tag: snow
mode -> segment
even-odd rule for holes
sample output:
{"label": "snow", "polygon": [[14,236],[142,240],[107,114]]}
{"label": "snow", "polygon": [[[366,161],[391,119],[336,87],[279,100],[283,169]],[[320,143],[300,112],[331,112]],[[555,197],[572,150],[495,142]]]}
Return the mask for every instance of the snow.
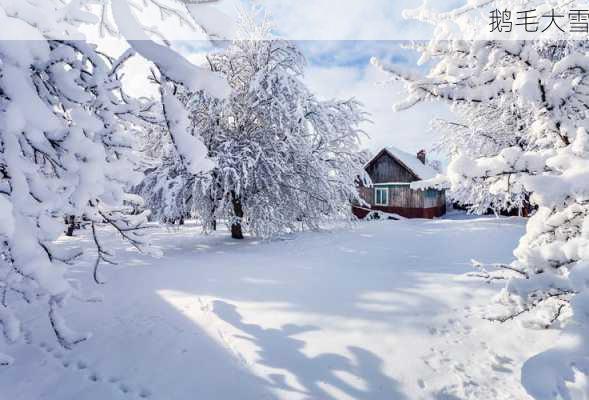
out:
{"label": "snow", "polygon": [[128,42],[141,56],[157,65],[161,72],[168,78],[185,86],[190,90],[195,91],[203,90],[216,97],[223,98],[227,97],[230,91],[228,84],[220,75],[209,70],[194,65],[176,51],[150,40],[132,11],[126,0],[112,0],[112,7],[114,19],[121,34]]}
{"label": "snow", "polygon": [[[5,338],[11,343],[15,342],[20,334],[20,324],[18,320],[7,307],[0,305],[0,326],[2,329],[2,333]],[[0,358],[0,365],[2,362]]]}
{"label": "snow", "polygon": [[540,80],[540,75],[537,71],[533,70],[529,70],[527,71],[523,71],[518,73],[513,83],[513,91],[518,94],[524,99],[532,101],[535,101],[541,98],[541,92],[539,84]]}
{"label": "snow", "polygon": [[434,177],[439,173],[429,166],[424,164],[414,155],[408,153],[397,148],[393,146],[389,146],[385,148],[389,154],[400,161],[418,176],[422,180],[435,178]]}
{"label": "snow", "polygon": [[410,185],[411,189],[416,190],[424,190],[432,188],[443,190],[443,189],[447,189],[451,186],[446,176],[438,173],[436,176],[430,179],[413,182]]}
{"label": "snow", "polygon": [[171,93],[171,89],[167,87],[162,87],[162,104],[168,125],[169,130],[177,150],[184,162],[186,167],[190,173],[195,174],[211,170],[216,164],[207,157],[207,149],[201,140],[192,134],[193,130],[190,123],[187,111],[180,101]]}
{"label": "snow", "polygon": [[187,8],[193,18],[197,23],[200,28],[204,30],[208,37],[214,40],[228,40],[236,37],[236,29],[235,22],[226,14],[217,8],[222,1],[214,1],[216,2],[204,3],[196,3],[196,2],[187,4]]}
{"label": "snow", "polygon": [[0,195],[0,235],[4,235],[8,237],[12,236],[14,229],[14,219],[12,214],[13,210],[12,204],[2,195]]}
{"label": "snow", "polygon": [[[352,226],[334,226],[330,231],[296,234],[275,241],[231,240],[225,230],[205,237],[192,222],[178,230],[153,224],[150,235],[154,244],[165,252],[163,258],[154,259],[134,251],[111,230],[103,227],[98,233],[107,248],[116,250],[119,266],[103,266],[100,271],[108,283],[98,287],[90,283],[94,258],[90,249],[68,277],[102,295],[104,301],[81,304],[74,301],[62,310],[68,322],[80,331],[93,330],[93,337],[68,351],[60,348],[42,312],[29,314],[33,330],[14,345],[0,344],[0,352],[14,358],[13,365],[0,370],[1,397],[12,400],[47,399],[198,399],[529,399],[520,383],[520,370],[525,360],[546,349],[558,334],[556,330],[527,330],[514,320],[503,325],[481,319],[485,306],[499,287],[460,275],[471,271],[470,258],[494,262],[508,262],[527,221],[517,218],[475,218],[454,214],[447,219],[362,222]],[[78,238],[61,238],[58,246],[67,249],[79,246],[92,248],[92,239],[82,232]]]}

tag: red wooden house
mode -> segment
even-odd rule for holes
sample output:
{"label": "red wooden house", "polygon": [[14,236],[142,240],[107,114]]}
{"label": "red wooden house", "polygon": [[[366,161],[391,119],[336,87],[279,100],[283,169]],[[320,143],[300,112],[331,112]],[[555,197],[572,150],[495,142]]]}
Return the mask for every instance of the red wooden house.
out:
{"label": "red wooden house", "polygon": [[432,178],[436,176],[437,172],[426,164],[426,153],[422,150],[416,155],[412,155],[393,147],[388,147],[383,149],[365,165],[365,169],[372,181],[372,186],[359,186],[360,197],[368,204],[354,204],[353,213],[359,218],[363,218],[373,211],[379,211],[398,215],[408,218],[433,218],[443,216],[446,212],[446,200],[445,191],[436,189],[416,190],[411,189],[410,184],[413,182]]}

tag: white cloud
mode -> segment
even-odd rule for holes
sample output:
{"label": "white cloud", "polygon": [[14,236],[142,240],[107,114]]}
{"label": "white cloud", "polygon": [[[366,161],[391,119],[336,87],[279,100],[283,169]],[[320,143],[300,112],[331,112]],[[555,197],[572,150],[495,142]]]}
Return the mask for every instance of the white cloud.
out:
{"label": "white cloud", "polygon": [[[299,0],[295,1],[275,0],[249,0],[253,3],[261,6],[268,12],[275,23],[277,32],[282,37],[293,40],[402,40],[427,39],[431,37],[432,27],[426,24],[415,21],[407,21],[402,18],[402,10],[416,8],[422,4],[420,0],[366,0],[362,1],[354,0]],[[464,0],[429,0],[428,5],[435,9],[447,9],[465,2]]]}

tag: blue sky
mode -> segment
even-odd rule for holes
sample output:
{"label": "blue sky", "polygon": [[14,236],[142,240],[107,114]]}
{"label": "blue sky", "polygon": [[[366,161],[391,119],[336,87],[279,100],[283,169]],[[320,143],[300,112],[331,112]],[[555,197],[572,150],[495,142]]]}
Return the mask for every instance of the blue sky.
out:
{"label": "blue sky", "polygon": [[405,41],[385,40],[357,40],[321,41],[301,40],[296,42],[302,48],[306,55],[309,62],[318,65],[326,65],[345,67],[354,67],[363,68],[371,57],[375,56],[379,58],[390,62],[416,65],[418,55],[413,52],[400,48]]}

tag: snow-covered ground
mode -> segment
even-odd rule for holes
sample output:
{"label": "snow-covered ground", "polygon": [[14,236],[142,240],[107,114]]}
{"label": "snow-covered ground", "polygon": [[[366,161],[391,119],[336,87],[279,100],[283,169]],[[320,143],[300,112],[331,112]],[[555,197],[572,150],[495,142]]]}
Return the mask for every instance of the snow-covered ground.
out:
{"label": "snow-covered ground", "polygon": [[[68,321],[75,328],[94,332],[91,339],[68,352],[59,347],[50,332],[27,335],[25,342],[0,349],[17,359],[11,367],[0,369],[0,400],[92,400],[145,398],[163,400],[312,399],[527,399],[519,382],[521,362],[547,347],[556,332],[525,329],[515,321],[501,326],[481,319],[482,308],[497,289],[459,275],[469,272],[472,257],[487,262],[508,262],[526,221],[516,218],[470,218],[458,215],[447,219],[368,222],[324,232],[298,234],[276,241],[232,241],[225,232],[203,237],[198,227],[189,225],[179,230],[155,227],[152,241],[164,251],[162,259],[151,258],[131,250],[109,230],[99,233],[118,249],[119,267],[103,266],[101,271],[108,284],[93,288],[104,297],[102,302],[70,303]],[[84,267],[73,271],[73,277],[90,286],[92,258],[89,254]],[[87,236],[63,240],[63,246],[90,246]],[[46,315],[40,314],[32,324],[47,330]]]}

